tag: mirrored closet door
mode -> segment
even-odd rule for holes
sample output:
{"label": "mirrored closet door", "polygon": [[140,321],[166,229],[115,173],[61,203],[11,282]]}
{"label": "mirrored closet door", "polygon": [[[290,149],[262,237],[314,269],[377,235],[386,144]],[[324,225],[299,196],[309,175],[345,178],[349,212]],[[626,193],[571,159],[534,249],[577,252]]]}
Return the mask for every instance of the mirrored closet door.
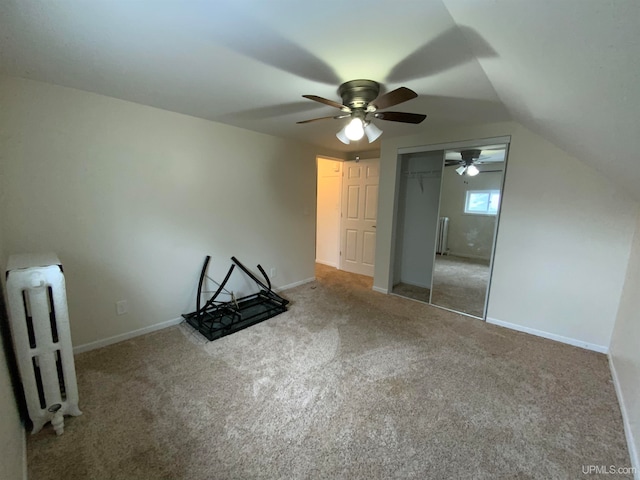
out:
{"label": "mirrored closet door", "polygon": [[399,194],[396,215],[396,236],[393,293],[480,318],[484,318],[501,199],[508,144],[455,147],[400,155],[400,169]]}

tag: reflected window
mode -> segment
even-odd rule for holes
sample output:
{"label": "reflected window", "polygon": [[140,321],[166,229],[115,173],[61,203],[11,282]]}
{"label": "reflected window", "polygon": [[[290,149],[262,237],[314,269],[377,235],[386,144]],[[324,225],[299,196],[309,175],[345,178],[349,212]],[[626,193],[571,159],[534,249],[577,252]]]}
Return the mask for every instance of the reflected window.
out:
{"label": "reflected window", "polygon": [[500,199],[500,190],[468,190],[466,194],[465,208],[464,212],[467,214],[488,215],[497,215]]}

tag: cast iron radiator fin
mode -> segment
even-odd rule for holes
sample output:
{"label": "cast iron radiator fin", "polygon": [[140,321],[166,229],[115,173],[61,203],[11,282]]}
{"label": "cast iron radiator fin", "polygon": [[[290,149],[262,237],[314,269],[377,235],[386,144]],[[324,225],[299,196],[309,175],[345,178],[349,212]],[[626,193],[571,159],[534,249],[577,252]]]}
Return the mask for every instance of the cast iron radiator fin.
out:
{"label": "cast iron radiator fin", "polygon": [[65,279],[60,261],[55,254],[19,254],[10,256],[8,268],[6,285],[10,326],[19,371],[24,391],[29,416],[33,426],[32,433],[37,433],[46,423],[51,422],[57,435],[64,433],[64,415],[81,415],[78,405],[78,394],[66,294]]}

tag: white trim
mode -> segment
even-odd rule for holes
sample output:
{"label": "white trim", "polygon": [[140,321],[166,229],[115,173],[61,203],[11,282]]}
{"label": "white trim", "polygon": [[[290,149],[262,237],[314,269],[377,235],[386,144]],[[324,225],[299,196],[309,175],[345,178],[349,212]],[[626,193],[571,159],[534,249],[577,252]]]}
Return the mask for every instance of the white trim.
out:
{"label": "white trim", "polygon": [[509,144],[511,141],[511,135],[495,137],[480,139],[450,142],[437,144],[398,148],[397,153],[399,155],[411,153],[417,153],[429,151],[445,150],[455,148],[482,146],[498,144]]}
{"label": "white trim", "polygon": [[491,324],[534,335],[574,346],[601,353],[608,353],[609,350],[607,346],[598,345],[567,337],[515,324],[487,317],[486,321]]}
{"label": "white trim", "polygon": [[138,329],[128,332],[110,337],[85,344],[79,345],[73,348],[74,354],[77,354],[100,348],[124,341],[129,339],[179,324],[185,319],[181,317],[169,320]]}
{"label": "white trim", "polygon": [[[465,316],[473,319],[478,320],[484,321],[483,317],[474,315],[464,312],[452,309],[442,306],[436,304],[423,302],[424,303],[433,307],[448,311],[456,314]],[[409,297],[404,297],[407,298]]]}
{"label": "white trim", "polygon": [[384,294],[389,294],[389,290],[385,288],[379,287],[374,285],[372,288],[373,291],[378,292]]}
{"label": "white trim", "polygon": [[[342,187],[344,168],[344,164],[348,159],[341,159],[320,155],[316,155],[316,167],[315,172],[316,180],[315,209],[315,241],[317,244],[318,224],[318,191],[319,177],[318,173],[319,169],[319,160],[324,160],[329,161],[340,162],[338,198],[338,202],[341,207],[342,203]],[[341,224],[341,209],[338,213],[338,228],[337,235],[335,239],[335,252],[338,259],[337,262],[325,262],[316,259],[316,263],[321,263],[335,268],[340,270],[340,259],[341,255],[340,248]],[[315,245],[315,251],[317,254],[317,245]]]}
{"label": "white trim", "polygon": [[[96,349],[124,341],[132,338],[150,333],[179,324],[184,320],[182,317],[177,318],[155,324],[135,330],[96,341],[85,344],[79,345],[73,348],[74,354],[77,354]],[[315,281],[315,276],[298,282],[296,282],[280,287],[274,288],[275,292],[287,290],[313,281]]]}
{"label": "white trim", "polygon": [[325,261],[317,259],[316,258],[315,263],[317,263],[331,267],[338,269],[338,264],[337,262]]}
{"label": "white trim", "polygon": [[608,354],[609,365],[615,390],[620,408],[623,421],[624,430],[628,446],[631,465],[635,470],[634,476],[635,480],[640,480],[640,459],[636,448],[628,414],[625,404],[623,400],[623,396],[614,362],[611,354]]}
{"label": "white trim", "polygon": [[288,290],[314,281],[317,279],[315,277],[311,277],[306,279],[296,282],[279,287],[276,287],[272,289],[277,292]]}

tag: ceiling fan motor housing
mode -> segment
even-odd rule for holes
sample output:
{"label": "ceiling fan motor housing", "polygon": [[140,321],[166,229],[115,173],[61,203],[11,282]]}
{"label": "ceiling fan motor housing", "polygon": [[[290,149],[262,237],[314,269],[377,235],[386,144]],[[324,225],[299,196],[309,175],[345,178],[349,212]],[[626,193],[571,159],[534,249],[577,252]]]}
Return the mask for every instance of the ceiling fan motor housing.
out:
{"label": "ceiling fan motor housing", "polygon": [[482,152],[482,150],[478,149],[474,149],[470,150],[464,150],[460,152],[462,160],[464,161],[466,165],[468,165],[472,164],[474,160],[477,160],[480,156]]}
{"label": "ceiling fan motor housing", "polygon": [[[416,124],[421,123],[427,115],[403,112],[387,112],[379,111],[412,99],[418,96],[415,92],[405,87],[399,87],[380,96],[381,85],[375,81],[364,79],[358,79],[345,82],[337,89],[343,103],[340,103],[315,95],[303,95],[303,97],[341,110],[342,115],[323,117],[297,122],[298,123],[309,123],[317,120],[336,119],[351,117],[350,125],[356,125],[355,120],[361,120],[363,128],[370,127],[368,137],[371,143],[371,138],[377,139],[382,132],[366,118],[368,116],[387,121]],[[375,133],[370,132],[375,129]],[[341,141],[345,142],[338,136]]]}
{"label": "ceiling fan motor housing", "polygon": [[366,109],[370,103],[378,97],[380,90],[380,86],[377,82],[369,80],[360,79],[346,82],[339,86],[338,93],[342,99],[342,103],[353,110],[358,109]]}

